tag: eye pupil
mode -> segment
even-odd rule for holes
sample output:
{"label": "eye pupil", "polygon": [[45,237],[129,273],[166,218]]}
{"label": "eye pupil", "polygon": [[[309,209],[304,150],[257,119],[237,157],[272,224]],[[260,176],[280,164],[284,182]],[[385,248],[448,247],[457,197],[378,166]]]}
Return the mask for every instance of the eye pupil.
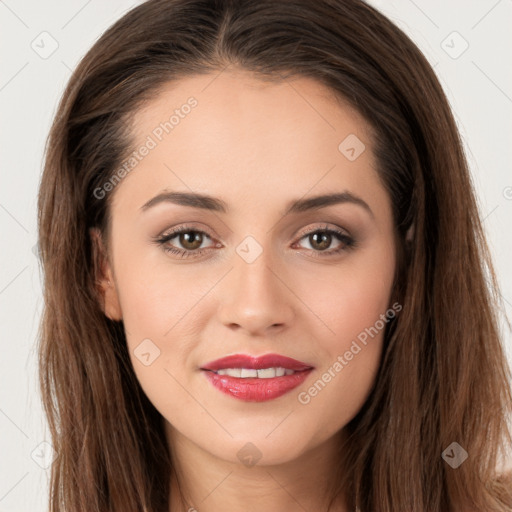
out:
{"label": "eye pupil", "polygon": [[[319,244],[315,247],[320,250],[324,250],[328,248],[330,246],[331,242],[332,236],[330,233],[324,232],[316,232],[310,235],[310,244],[312,240],[313,241],[315,242],[311,244],[314,248],[317,243]],[[320,242],[316,239],[320,237]]]}
{"label": "eye pupil", "polygon": [[198,248],[201,246],[203,237],[201,233],[194,231],[190,231],[188,232],[180,233],[179,240],[183,247],[187,249],[193,250]]}
{"label": "eye pupil", "polygon": [[[184,257],[196,255],[200,255],[211,250],[211,248],[200,249],[205,238],[210,238],[208,234],[204,233],[200,230],[192,229],[188,229],[184,227],[183,230],[174,232],[157,239],[158,243],[163,246],[165,251]],[[311,248],[309,252],[317,253],[326,252],[325,256],[337,254],[349,249],[354,246],[354,241],[340,232],[331,230],[325,228],[316,230],[304,235],[301,239],[308,238]],[[333,236],[340,241],[340,248],[333,250],[328,250],[333,241]],[[215,247],[218,248],[220,245],[216,243]],[[178,243],[181,247],[174,245]],[[176,240],[173,244],[172,240]]]}

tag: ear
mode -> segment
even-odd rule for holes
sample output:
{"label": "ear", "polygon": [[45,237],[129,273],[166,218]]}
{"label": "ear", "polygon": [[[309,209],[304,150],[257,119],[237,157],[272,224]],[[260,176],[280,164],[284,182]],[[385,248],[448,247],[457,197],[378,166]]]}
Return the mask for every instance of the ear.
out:
{"label": "ear", "polygon": [[99,228],[90,228],[89,232],[91,237],[92,257],[95,286],[97,292],[100,305],[105,315],[112,320],[122,320],[122,314],[119,299],[111,266],[106,249],[104,246],[102,234]]}
{"label": "ear", "polygon": [[406,234],[406,236],[405,238],[407,242],[411,242],[413,240],[414,236],[414,225],[411,225]]}

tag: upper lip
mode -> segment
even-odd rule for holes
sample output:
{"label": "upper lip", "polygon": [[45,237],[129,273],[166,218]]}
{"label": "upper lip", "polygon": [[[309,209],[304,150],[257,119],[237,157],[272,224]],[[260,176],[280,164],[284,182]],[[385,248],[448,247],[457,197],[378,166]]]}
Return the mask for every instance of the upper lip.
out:
{"label": "upper lip", "polygon": [[243,354],[235,354],[212,361],[202,366],[201,369],[206,370],[217,371],[223,369],[231,368],[262,369],[276,367],[280,367],[297,371],[307,370],[314,367],[298,360],[277,354],[267,354],[260,356],[254,356]]}

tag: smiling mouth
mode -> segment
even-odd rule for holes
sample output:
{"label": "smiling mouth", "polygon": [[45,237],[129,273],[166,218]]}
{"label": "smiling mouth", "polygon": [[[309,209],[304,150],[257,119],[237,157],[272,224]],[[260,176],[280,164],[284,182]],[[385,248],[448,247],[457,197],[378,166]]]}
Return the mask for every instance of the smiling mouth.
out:
{"label": "smiling mouth", "polygon": [[237,399],[250,402],[262,402],[277,398],[289,392],[304,382],[314,368],[308,364],[292,358],[278,354],[267,354],[259,356],[244,354],[234,354],[210,362],[200,368],[207,379],[217,390]]}
{"label": "smiling mouth", "polygon": [[[224,368],[213,372],[219,375],[226,375],[230,377],[245,379],[252,378],[263,379],[267,379],[286,376],[295,374],[296,370],[280,367],[272,367],[261,369],[241,368]],[[213,371],[212,369],[207,371]]]}
{"label": "smiling mouth", "polygon": [[202,369],[202,372],[215,389],[231,397],[247,402],[263,402],[275,399],[284,395],[303,384],[313,370],[313,368],[297,371],[279,367],[275,368],[256,369],[234,368],[221,369],[217,371],[207,370]]}

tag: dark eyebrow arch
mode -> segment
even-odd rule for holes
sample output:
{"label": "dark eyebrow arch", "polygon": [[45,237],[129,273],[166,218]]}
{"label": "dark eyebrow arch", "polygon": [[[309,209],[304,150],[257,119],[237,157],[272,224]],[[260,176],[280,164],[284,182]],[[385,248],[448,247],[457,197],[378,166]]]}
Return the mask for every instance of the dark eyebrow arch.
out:
{"label": "dark eyebrow arch", "polygon": [[171,191],[173,192],[164,191],[146,202],[140,209],[144,211],[154,206],[163,202],[170,202],[179,205],[187,206],[214,211],[216,212],[227,213],[228,208],[226,203],[220,199],[207,195],[196,193],[183,192]]}
{"label": "dark eyebrow arch", "polygon": [[367,211],[373,219],[373,213],[369,205],[361,198],[347,191],[339,193],[327,194],[315,196],[309,198],[292,201],[285,210],[283,215],[287,215],[291,213],[298,213],[310,210],[318,209],[336,204],[348,203],[358,205]]}
{"label": "dark eyebrow arch", "polygon": [[[223,200],[208,195],[196,193],[172,191],[172,192],[165,191],[152,198],[143,205],[140,210],[144,211],[163,202],[170,202],[179,205],[188,206],[227,214],[228,206]],[[282,215],[284,216],[295,213],[300,213],[305,211],[318,209],[336,204],[345,203],[355,204],[360,206],[368,212],[373,219],[374,216],[372,210],[364,200],[357,196],[349,192],[345,192],[320,195],[304,199],[293,200],[287,206]]]}

